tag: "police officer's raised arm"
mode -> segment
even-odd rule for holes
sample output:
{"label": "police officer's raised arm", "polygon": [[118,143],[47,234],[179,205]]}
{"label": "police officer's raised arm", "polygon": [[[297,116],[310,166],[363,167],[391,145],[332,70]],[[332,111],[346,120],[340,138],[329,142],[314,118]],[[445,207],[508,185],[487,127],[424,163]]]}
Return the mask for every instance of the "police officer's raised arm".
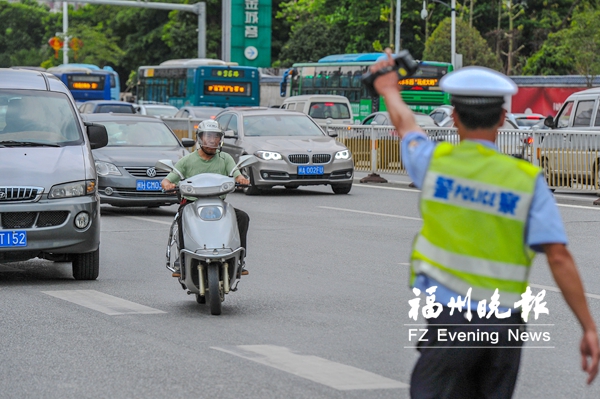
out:
{"label": "police officer's raised arm", "polygon": [[[413,114],[411,110],[401,98],[398,86],[399,75],[395,70],[377,78],[373,84],[378,93],[384,97],[391,120],[401,138],[407,134],[413,132],[424,132],[416,122]],[[370,67],[371,72],[375,72],[386,67],[393,66],[394,62],[391,55],[391,51],[388,47],[386,50],[387,59],[379,61]]]}

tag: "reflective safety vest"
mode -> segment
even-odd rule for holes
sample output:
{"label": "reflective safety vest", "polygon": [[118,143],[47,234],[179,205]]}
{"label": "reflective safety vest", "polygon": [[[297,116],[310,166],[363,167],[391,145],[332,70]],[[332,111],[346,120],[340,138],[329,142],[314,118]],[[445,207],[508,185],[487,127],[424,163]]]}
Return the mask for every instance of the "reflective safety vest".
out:
{"label": "reflective safety vest", "polygon": [[525,239],[525,228],[539,169],[525,161],[504,155],[475,141],[466,140],[456,146],[449,143],[439,143],[434,150],[422,189],[420,207],[424,223],[414,242],[411,258],[411,287],[418,274],[425,273],[464,298],[470,287],[472,302],[486,299],[488,304],[495,289],[499,290],[501,306],[512,308],[525,290],[534,253],[527,245]]}

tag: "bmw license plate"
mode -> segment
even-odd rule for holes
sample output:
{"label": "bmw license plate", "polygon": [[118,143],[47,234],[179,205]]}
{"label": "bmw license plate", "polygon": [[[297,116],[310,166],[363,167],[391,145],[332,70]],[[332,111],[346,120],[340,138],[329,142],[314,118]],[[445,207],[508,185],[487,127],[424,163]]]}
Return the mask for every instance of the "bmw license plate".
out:
{"label": "bmw license plate", "polygon": [[161,191],[162,189],[161,185],[161,181],[157,180],[137,180],[136,183],[136,190],[139,191]]}
{"label": "bmw license plate", "polygon": [[27,247],[27,231],[20,231],[0,231],[0,247]]}
{"label": "bmw license plate", "polygon": [[313,166],[301,165],[303,166],[298,166],[298,175],[323,175],[324,173],[324,166]]}

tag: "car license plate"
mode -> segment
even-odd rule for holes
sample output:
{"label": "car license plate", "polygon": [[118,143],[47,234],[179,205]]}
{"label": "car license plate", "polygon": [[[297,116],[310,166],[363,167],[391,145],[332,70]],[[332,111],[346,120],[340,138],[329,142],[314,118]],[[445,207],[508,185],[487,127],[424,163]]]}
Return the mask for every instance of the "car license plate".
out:
{"label": "car license plate", "polygon": [[136,190],[139,191],[161,191],[162,189],[161,185],[159,180],[137,180],[136,183]]}
{"label": "car license plate", "polygon": [[0,247],[27,247],[27,231],[0,231]]}
{"label": "car license plate", "polygon": [[313,166],[301,165],[303,166],[298,166],[298,175],[323,175],[324,173],[324,166]]}

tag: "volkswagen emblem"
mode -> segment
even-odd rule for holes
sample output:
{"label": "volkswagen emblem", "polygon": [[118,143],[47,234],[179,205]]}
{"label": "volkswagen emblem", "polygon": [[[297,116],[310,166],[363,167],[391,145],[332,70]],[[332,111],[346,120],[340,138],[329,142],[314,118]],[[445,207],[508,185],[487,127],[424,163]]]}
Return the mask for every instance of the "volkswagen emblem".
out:
{"label": "volkswagen emblem", "polygon": [[149,168],[148,168],[146,172],[147,176],[151,178],[156,176],[156,169],[153,167]]}
{"label": "volkswagen emblem", "polygon": [[4,191],[0,191],[0,200],[3,199],[7,198],[6,197],[6,193]]}

